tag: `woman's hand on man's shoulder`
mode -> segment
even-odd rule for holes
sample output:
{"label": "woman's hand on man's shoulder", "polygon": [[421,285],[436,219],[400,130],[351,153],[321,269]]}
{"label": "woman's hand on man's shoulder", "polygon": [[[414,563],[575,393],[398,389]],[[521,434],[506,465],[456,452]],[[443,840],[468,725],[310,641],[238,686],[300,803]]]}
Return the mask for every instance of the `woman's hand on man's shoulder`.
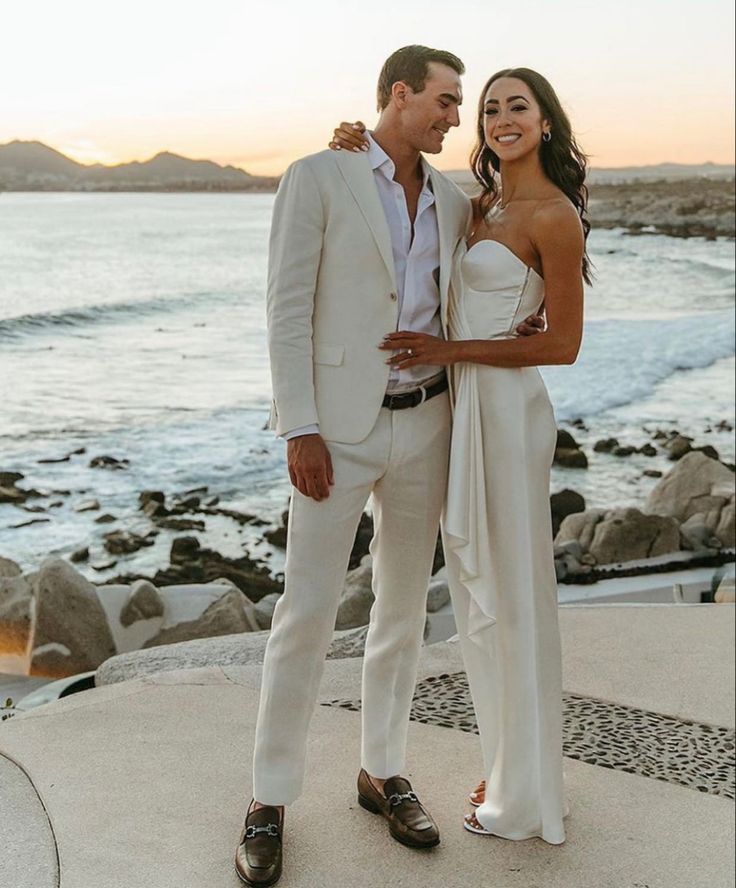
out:
{"label": "woman's hand on man's shoulder", "polygon": [[367,151],[369,146],[368,138],[365,136],[366,128],[365,124],[361,121],[357,121],[353,123],[343,121],[335,129],[333,133],[333,137],[328,144],[329,148],[336,151],[342,150],[361,151]]}

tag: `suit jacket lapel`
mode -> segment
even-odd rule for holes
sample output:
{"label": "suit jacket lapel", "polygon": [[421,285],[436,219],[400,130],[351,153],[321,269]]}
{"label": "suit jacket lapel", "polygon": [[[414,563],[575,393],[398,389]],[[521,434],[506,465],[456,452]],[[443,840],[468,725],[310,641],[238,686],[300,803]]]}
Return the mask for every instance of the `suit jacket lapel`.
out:
{"label": "suit jacket lapel", "polygon": [[380,253],[390,274],[393,286],[396,287],[394,260],[389,228],[374,179],[374,175],[366,158],[359,159],[348,152],[338,152],[335,158],[339,169],[348,187],[352,193],[373,235]]}
{"label": "suit jacket lapel", "polygon": [[452,266],[453,255],[457,245],[457,232],[451,222],[450,208],[446,199],[445,184],[441,175],[430,166],[432,185],[434,193],[438,227],[440,262],[439,287],[442,325],[446,329],[447,315],[448,292]]}

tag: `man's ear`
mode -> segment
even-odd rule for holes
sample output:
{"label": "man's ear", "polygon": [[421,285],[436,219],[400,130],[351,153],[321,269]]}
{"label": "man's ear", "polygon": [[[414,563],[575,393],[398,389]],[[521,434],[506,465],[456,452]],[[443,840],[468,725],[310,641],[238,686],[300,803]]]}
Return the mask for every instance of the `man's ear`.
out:
{"label": "man's ear", "polygon": [[391,88],[392,99],[393,98],[398,108],[404,108],[406,105],[408,97],[413,91],[409,85],[402,81],[396,81]]}

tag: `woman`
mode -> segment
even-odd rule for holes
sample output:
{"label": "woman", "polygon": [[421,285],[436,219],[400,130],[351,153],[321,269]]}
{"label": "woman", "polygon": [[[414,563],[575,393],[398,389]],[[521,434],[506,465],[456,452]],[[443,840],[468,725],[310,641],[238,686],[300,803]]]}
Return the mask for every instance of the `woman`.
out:
{"label": "woman", "polygon": [[[478,112],[477,142],[471,157],[472,170],[483,191],[473,202],[473,226],[456,252],[448,318],[450,340],[401,331],[388,335],[384,347],[395,352],[390,362],[404,368],[424,364],[452,367],[454,418],[449,484],[443,534],[453,606],[481,738],[486,778],[469,798],[478,809],[465,819],[465,828],[474,833],[522,840],[536,835],[553,844],[563,843],[566,807],[563,788],[561,655],[549,504],[550,469],[557,435],[553,411],[537,365],[574,363],[582,338],[583,281],[588,279],[585,159],[575,142],[567,116],[547,79],[525,67],[494,73],[482,91]],[[545,306],[547,328],[536,336],[520,337],[514,332],[520,321]],[[362,140],[354,128],[344,125],[334,133],[340,147],[360,147]]]}

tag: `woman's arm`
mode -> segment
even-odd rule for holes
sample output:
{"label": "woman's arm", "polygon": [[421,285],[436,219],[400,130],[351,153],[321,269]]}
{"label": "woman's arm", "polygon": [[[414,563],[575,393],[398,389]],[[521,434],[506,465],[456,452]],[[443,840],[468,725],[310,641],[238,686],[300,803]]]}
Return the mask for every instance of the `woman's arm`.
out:
{"label": "woman's arm", "polygon": [[584,242],[582,227],[574,207],[566,201],[561,200],[540,208],[533,217],[530,234],[541,261],[545,282],[546,330],[535,335],[508,340],[466,340],[446,341],[425,335],[399,332],[388,335],[382,348],[402,350],[388,361],[402,368],[425,364],[451,364],[468,362],[508,368],[558,364],[572,364],[576,360],[582,338],[583,316],[583,283],[581,270]]}

